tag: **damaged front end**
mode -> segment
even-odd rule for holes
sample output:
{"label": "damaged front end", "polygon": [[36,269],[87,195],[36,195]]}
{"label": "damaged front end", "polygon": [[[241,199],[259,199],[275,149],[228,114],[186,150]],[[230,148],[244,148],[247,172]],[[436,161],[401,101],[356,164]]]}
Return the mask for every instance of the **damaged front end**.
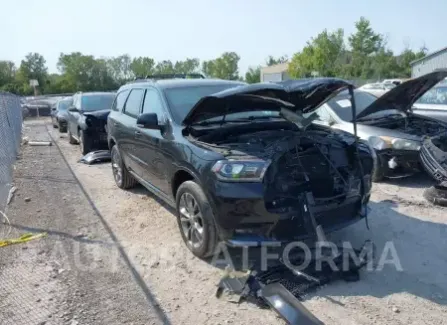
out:
{"label": "damaged front end", "polygon": [[[320,226],[326,231],[333,231],[344,227],[366,216],[366,206],[369,200],[371,185],[371,176],[374,164],[370,149],[365,142],[356,143],[352,135],[313,126],[304,132],[295,130],[268,130],[233,136],[211,147],[226,156],[227,161],[244,162],[254,161],[258,164],[263,161],[268,166],[263,173],[262,182],[253,184],[247,182],[235,183],[221,182],[216,186],[217,192],[214,200],[220,208],[220,214],[224,216],[222,225],[229,230],[228,237],[234,239],[230,242],[234,245],[248,235],[251,240],[255,238],[272,239],[282,241],[296,240],[316,235],[316,226]],[[228,195],[231,187],[233,195],[239,197],[235,204],[226,197],[222,199],[222,195]]]}
{"label": "damaged front end", "polygon": [[424,168],[431,177],[439,183],[443,184],[447,187],[447,135],[441,135],[436,137],[426,139],[423,143],[421,148],[420,155],[421,162]]}
{"label": "damaged front end", "polygon": [[[209,195],[215,212],[221,237],[234,246],[244,245],[245,241],[258,242],[272,240],[284,242],[312,237],[319,238],[325,233],[343,228],[365,217],[371,189],[371,176],[374,165],[373,155],[368,143],[358,140],[356,135],[322,126],[312,124],[312,116],[304,116],[303,112],[310,113],[340,89],[352,88],[348,83],[337,80],[319,84],[315,81],[303,81],[304,88],[295,87],[292,91],[281,89],[274,85],[258,86],[251,94],[237,89],[202,101],[198,108],[185,119],[189,124],[203,116],[214,119],[220,112],[223,116],[220,128],[209,130],[205,128],[210,122],[201,122],[198,128],[187,126],[188,140],[199,146],[222,155],[224,159],[216,162],[211,168],[213,175],[205,178],[207,188],[211,189]],[[238,125],[236,120],[223,126],[226,114],[245,112],[244,111],[276,111],[280,114],[268,121],[251,122]],[[213,103],[214,110],[210,109],[206,102]],[[227,108],[236,103],[234,110]],[[355,112],[355,103],[351,106]]]}

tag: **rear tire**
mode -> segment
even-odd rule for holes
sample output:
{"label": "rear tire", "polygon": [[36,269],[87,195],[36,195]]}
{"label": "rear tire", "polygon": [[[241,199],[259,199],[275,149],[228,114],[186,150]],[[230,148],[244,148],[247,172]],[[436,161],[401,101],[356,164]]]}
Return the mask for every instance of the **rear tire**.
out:
{"label": "rear tire", "polygon": [[59,132],[61,133],[65,133],[67,132],[67,128],[61,125],[61,124],[58,120],[58,124]]}
{"label": "rear tire", "polygon": [[73,137],[71,132],[69,128],[68,129],[68,138],[69,144],[76,144],[77,142],[75,138]]}
{"label": "rear tire", "polygon": [[129,189],[134,187],[139,183],[129,172],[125,166],[118,148],[117,145],[114,145],[111,150],[111,156],[112,170],[115,182],[118,187],[122,189]]}
{"label": "rear tire", "polygon": [[[180,185],[176,195],[177,219],[180,232],[185,243],[189,250],[196,256],[200,258],[204,258],[212,256],[216,251],[218,241],[217,230],[212,209],[205,194],[199,185],[193,181],[186,181]],[[192,198],[195,203],[190,203]],[[197,240],[195,243],[194,238]],[[196,239],[201,238],[201,240]]]}

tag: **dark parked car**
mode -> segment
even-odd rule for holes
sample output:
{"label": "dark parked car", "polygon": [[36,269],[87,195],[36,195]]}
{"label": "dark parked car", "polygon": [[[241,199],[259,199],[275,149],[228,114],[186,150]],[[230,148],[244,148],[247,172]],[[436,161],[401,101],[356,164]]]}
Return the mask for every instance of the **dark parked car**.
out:
{"label": "dark parked car", "polygon": [[319,79],[291,81],[284,84],[271,83],[248,85],[240,82],[208,79],[198,80],[144,80],[126,84],[119,89],[108,120],[108,136],[112,159],[112,169],[116,185],[121,188],[130,188],[138,182],[176,209],[179,228],[186,245],[196,256],[203,257],[211,255],[219,241],[226,241],[234,245],[246,240],[255,241],[275,240],[286,241],[313,236],[321,230],[330,231],[342,228],[365,217],[366,209],[370,194],[373,159],[369,146],[348,133],[313,124],[303,119],[302,113],[311,112],[335,93],[349,86],[347,82],[337,79]]}
{"label": "dark parked car", "polygon": [[[447,132],[447,123],[435,118],[426,111],[412,109],[415,102],[426,92],[447,76],[447,71],[431,73],[405,82],[393,88],[379,98],[358,89],[354,91],[355,101],[357,105],[357,113],[356,120],[358,136],[369,143],[374,149],[377,155],[377,164],[373,178],[374,181],[379,181],[386,177],[401,177],[410,175],[421,170],[419,152],[424,137],[433,137]],[[339,94],[316,110],[318,118],[315,122],[321,125],[330,126],[334,129],[354,133],[352,111],[350,101],[350,95],[345,91]]]}
{"label": "dark parked car", "polygon": [[56,103],[55,103],[51,109],[51,116],[53,127],[58,128],[61,133],[63,133],[67,132],[68,109],[68,108],[72,106],[73,102],[73,98],[71,97],[67,97],[65,98],[60,100]]}
{"label": "dark parked car", "polygon": [[78,93],[73,96],[73,105],[68,110],[68,139],[70,144],[80,143],[81,153],[84,155],[94,150],[107,148],[107,138],[106,129],[107,117],[110,111],[111,106],[116,93],[108,92],[86,92],[84,93]]}

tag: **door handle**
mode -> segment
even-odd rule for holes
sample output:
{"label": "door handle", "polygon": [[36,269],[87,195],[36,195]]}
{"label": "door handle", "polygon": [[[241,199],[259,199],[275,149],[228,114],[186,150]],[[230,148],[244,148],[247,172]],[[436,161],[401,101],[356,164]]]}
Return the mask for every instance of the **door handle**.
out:
{"label": "door handle", "polygon": [[140,131],[135,131],[135,137],[140,137],[142,134]]}
{"label": "door handle", "polygon": [[118,125],[119,127],[119,123],[115,122],[112,124],[117,127]]}

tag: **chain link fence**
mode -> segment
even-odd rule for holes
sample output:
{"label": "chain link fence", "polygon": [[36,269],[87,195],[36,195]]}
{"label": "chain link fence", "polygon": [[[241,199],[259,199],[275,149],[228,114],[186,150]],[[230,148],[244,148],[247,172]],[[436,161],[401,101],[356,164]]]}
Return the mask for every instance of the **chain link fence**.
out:
{"label": "chain link fence", "polygon": [[0,92],[0,210],[4,212],[12,182],[13,172],[13,165],[16,159],[20,149],[22,129],[22,109],[20,103],[19,97],[9,93],[4,92]]}

